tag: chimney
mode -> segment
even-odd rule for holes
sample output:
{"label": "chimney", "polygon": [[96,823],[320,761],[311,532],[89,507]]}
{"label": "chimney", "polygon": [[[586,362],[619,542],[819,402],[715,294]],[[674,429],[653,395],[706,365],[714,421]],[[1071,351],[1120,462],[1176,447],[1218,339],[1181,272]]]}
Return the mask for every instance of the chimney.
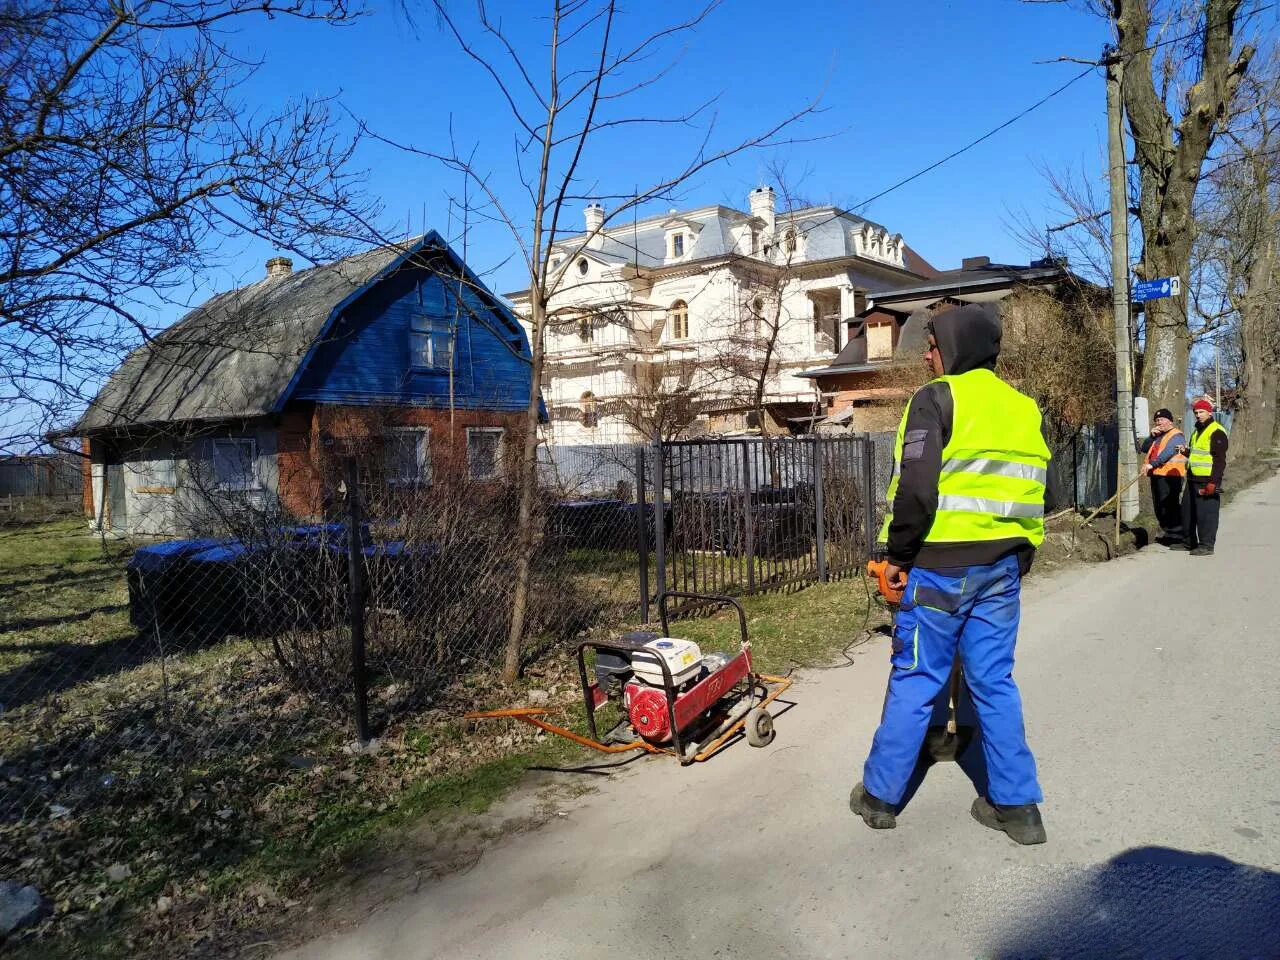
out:
{"label": "chimney", "polygon": [[267,260],[265,265],[268,279],[288,276],[292,271],[293,262],[289,257],[277,256]]}
{"label": "chimney", "polygon": [[775,194],[772,188],[762,185],[751,191],[749,195],[749,201],[752,215],[765,221],[767,231],[772,232],[775,225]]}
{"label": "chimney", "polygon": [[599,203],[593,202],[586,207],[584,213],[586,231],[590,233],[597,230],[601,231],[588,240],[587,246],[592,249],[599,249],[603,248],[604,236],[602,230],[605,219],[605,210]]}
{"label": "chimney", "polygon": [[974,257],[962,258],[962,270],[976,270],[990,265],[991,261],[988,256],[978,256]]}

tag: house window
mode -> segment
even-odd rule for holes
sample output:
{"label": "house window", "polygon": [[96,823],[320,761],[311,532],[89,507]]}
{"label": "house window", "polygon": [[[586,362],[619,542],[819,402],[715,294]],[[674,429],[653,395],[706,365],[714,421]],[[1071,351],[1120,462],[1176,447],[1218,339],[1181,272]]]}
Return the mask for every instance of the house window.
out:
{"label": "house window", "polygon": [[158,458],[154,459],[136,461],[125,464],[131,475],[132,487],[144,492],[170,491],[177,486],[176,461],[170,458]]}
{"label": "house window", "polygon": [[222,438],[213,441],[213,477],[216,488],[223,491],[251,491],[259,488],[256,466],[257,453],[255,440],[251,438]]}
{"label": "house window", "polygon": [[432,478],[432,464],[430,446],[430,432],[427,428],[394,428],[383,437],[383,448],[385,477],[389,483],[396,485],[430,485]]}
{"label": "house window", "polygon": [[412,320],[409,334],[410,364],[414,369],[439,370],[448,370],[452,367],[453,357],[453,336],[450,320],[446,318],[415,316]]}
{"label": "house window", "polygon": [[591,428],[597,427],[599,418],[595,396],[591,391],[585,391],[581,397],[581,422],[584,427]]}
{"label": "house window", "polygon": [[683,300],[677,300],[669,308],[668,313],[670,337],[674,340],[683,340],[689,337],[688,306]]}
{"label": "house window", "polygon": [[586,343],[592,342],[594,335],[594,329],[591,316],[580,317],[577,323],[579,341]]}
{"label": "house window", "polygon": [[672,258],[677,259],[683,257],[684,253],[684,235],[681,233],[676,233],[672,235]]}
{"label": "house window", "polygon": [[760,245],[760,236],[759,231],[753,230],[750,233],[750,253],[753,255],[758,254]]}
{"label": "house window", "polygon": [[578,259],[577,266],[578,272],[581,276],[585,276],[588,273],[589,267],[588,261],[584,258]]}
{"label": "house window", "polygon": [[786,253],[791,254],[795,253],[797,248],[797,237],[794,229],[787,229],[785,236],[785,249]]}
{"label": "house window", "polygon": [[502,444],[504,433],[503,428],[467,428],[467,449],[469,473],[472,479],[479,480],[495,479],[500,475],[502,466]]}
{"label": "house window", "polygon": [[557,269],[562,261],[562,258],[557,256],[558,257],[552,257],[549,264],[550,269],[553,270]]}
{"label": "house window", "polygon": [[867,358],[868,362],[891,360],[893,353],[893,332],[894,324],[890,322],[868,324],[866,333],[867,339]]}

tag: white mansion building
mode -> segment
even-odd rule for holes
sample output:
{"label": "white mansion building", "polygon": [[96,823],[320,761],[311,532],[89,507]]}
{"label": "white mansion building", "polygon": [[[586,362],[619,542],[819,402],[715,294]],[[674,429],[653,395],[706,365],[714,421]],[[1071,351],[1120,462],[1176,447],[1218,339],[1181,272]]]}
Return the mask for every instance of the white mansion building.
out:
{"label": "white mansion building", "polygon": [[[585,208],[586,232],[555,243],[550,263],[561,279],[549,306],[543,393],[550,417],[545,439],[555,445],[632,442],[673,434],[785,432],[804,428],[820,410],[813,380],[795,376],[803,370],[828,365],[846,343],[847,322],[863,311],[868,295],[932,276],[935,271],[907,246],[900,235],[833,206],[818,206],[779,211],[772,188],[758,187],[749,194],[750,213],[717,205],[601,227],[606,213],[597,203]],[[507,294],[518,313],[528,316],[528,290]],[[868,360],[877,349],[892,353],[892,335],[879,345],[868,330]]]}

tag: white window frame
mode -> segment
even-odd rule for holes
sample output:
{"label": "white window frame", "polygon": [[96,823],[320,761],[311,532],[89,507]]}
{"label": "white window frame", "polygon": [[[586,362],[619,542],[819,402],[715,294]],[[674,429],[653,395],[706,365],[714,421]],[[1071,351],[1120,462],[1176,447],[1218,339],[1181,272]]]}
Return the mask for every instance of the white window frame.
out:
{"label": "white window frame", "polygon": [[451,321],[447,318],[416,314],[411,318],[408,336],[410,367],[416,370],[439,371],[448,371],[453,365],[455,351],[454,333]]}
{"label": "white window frame", "polygon": [[678,299],[668,307],[667,315],[670,334],[669,339],[676,342],[688,340],[690,331],[689,322],[689,306],[686,300]]}
{"label": "white window frame", "polygon": [[[211,462],[215,487],[220,491],[229,492],[251,492],[260,490],[262,486],[258,474],[258,449],[256,437],[224,437],[212,439],[212,458]],[[236,460],[247,464],[247,479],[236,482],[228,482],[218,475],[218,465],[219,461],[218,448],[228,446],[240,448],[248,447],[248,456],[237,455]]]}
{"label": "white window frame", "polygon": [[[505,428],[499,427],[468,427],[466,432],[467,438],[467,453],[468,475],[472,480],[486,481],[500,478],[503,473],[503,441],[505,437]],[[476,475],[476,463],[473,458],[472,443],[472,437],[479,435],[496,435],[498,439],[497,448],[494,459],[494,468],[492,473],[483,475]]]}
{"label": "white window frame", "polygon": [[672,259],[680,259],[684,257],[685,253],[685,236],[683,232],[676,231],[671,235],[671,243]]}
{"label": "white window frame", "polygon": [[[416,475],[412,477],[402,476],[388,476],[387,481],[390,485],[403,487],[430,486],[433,481],[433,465],[431,453],[431,431],[429,427],[409,426],[390,427],[385,433],[384,441],[395,435],[416,435],[416,452],[417,468]],[[384,445],[384,470],[386,465],[388,452]]]}

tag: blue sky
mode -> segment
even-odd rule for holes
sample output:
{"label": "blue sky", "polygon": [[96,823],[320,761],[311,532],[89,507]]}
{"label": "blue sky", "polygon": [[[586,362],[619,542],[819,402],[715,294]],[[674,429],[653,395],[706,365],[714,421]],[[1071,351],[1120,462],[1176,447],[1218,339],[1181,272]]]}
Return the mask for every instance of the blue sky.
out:
{"label": "blue sky", "polygon": [[[807,120],[798,134],[829,138],[742,156],[699,177],[685,189],[687,206],[723,201],[740,207],[771,161],[784,161],[806,197],[851,207],[1020,111],[1083,69],[1073,64],[1036,64],[1061,55],[1096,57],[1107,36],[1104,22],[1066,7],[995,0],[831,3],[793,0],[784,6],[759,0],[730,0],[684,41],[683,54],[666,80],[630,101],[627,113],[667,113],[719,94],[713,142],[724,144],[749,136],[822,91],[822,115]],[[504,198],[521,210],[511,157],[512,125],[494,86],[426,14],[412,24],[397,6],[376,1],[371,14],[352,26],[337,28],[308,23],[254,21],[234,41],[265,64],[242,93],[248,107],[269,107],[299,95],[329,95],[388,137],[441,147],[451,124],[458,142],[472,148]],[[1104,92],[1100,76],[1088,76],[1032,114],[963,156],[871,205],[864,213],[899,233],[937,267],[957,266],[963,256],[986,254],[998,260],[1025,260],[1028,254],[1009,232],[1010,210],[1045,220],[1051,201],[1037,166],[1081,165],[1098,175],[1104,142]],[[451,236],[446,196],[459,190],[460,178],[436,164],[369,143],[358,159],[371,170],[371,187],[385,204],[388,223],[423,222]],[[686,158],[700,131],[664,128],[601,139],[584,160],[587,177],[605,192],[623,192],[649,182]],[[523,285],[510,235],[495,227],[476,226],[469,235],[468,260],[499,291]],[[499,4],[494,0],[516,45],[538,59],[546,27],[529,12],[543,7],[530,1]],[[256,276],[270,249],[248,241],[229,266],[206,277],[196,298]],[[662,23],[687,14],[688,4],[638,0],[635,10],[660,10]],[[643,15],[629,14],[622,29],[634,32],[647,26]],[[581,206],[570,213],[570,226],[581,224]],[[458,0],[451,7],[464,14],[471,4]]]}

